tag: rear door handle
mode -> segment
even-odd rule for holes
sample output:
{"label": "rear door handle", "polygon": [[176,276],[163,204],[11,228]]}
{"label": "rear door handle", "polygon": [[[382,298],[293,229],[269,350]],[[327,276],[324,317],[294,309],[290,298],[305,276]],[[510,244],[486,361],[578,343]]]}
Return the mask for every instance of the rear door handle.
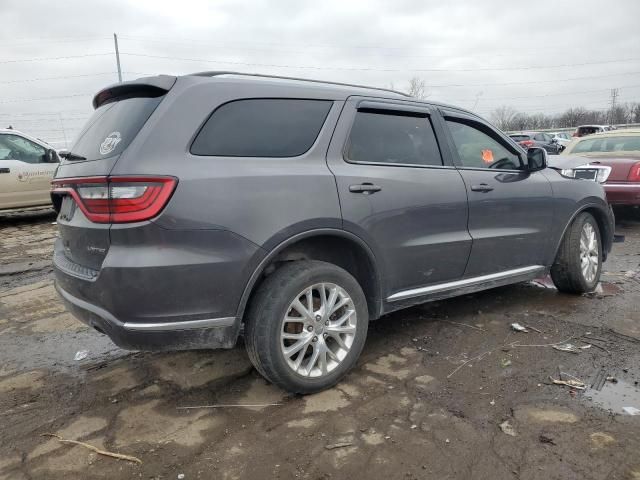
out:
{"label": "rear door handle", "polygon": [[493,187],[483,183],[484,184],[474,185],[471,186],[471,190],[475,192],[489,192],[493,190]]}
{"label": "rear door handle", "polygon": [[349,191],[353,193],[357,193],[370,194],[380,191],[382,187],[375,185],[371,183],[364,183],[362,184],[349,186]]}
{"label": "rear door handle", "polygon": [[0,174],[6,174],[10,173],[10,168],[0,168]]}

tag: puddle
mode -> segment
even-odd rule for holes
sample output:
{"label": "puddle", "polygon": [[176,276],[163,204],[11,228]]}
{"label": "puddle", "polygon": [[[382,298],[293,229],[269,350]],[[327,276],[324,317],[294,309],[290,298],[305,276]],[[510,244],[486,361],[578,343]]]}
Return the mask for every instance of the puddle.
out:
{"label": "puddle", "polygon": [[609,410],[615,414],[630,414],[626,411],[622,409],[626,407],[632,407],[631,412],[634,408],[640,410],[640,384],[628,383],[620,380],[616,383],[606,382],[601,390],[590,389],[585,392],[585,397],[593,402],[597,406],[606,410]]}

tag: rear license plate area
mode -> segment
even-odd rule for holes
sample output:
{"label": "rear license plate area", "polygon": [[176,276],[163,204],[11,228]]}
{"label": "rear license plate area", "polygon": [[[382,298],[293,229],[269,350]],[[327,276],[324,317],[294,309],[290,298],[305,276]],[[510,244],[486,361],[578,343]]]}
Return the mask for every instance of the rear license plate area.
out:
{"label": "rear license plate area", "polygon": [[71,221],[75,212],[76,207],[76,203],[70,196],[66,195],[63,199],[60,209],[59,216],[59,220],[66,221]]}

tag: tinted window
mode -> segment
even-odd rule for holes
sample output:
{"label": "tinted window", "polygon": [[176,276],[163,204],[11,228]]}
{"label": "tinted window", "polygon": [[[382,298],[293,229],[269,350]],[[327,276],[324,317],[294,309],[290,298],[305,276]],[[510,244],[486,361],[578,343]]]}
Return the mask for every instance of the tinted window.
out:
{"label": "tinted window", "polygon": [[414,116],[394,114],[389,112],[371,111],[359,111],[356,115],[350,134],[346,150],[346,159],[351,161],[396,164],[425,165],[442,165],[442,160],[430,119],[424,116]]}
{"label": "tinted window", "polygon": [[462,166],[467,167],[501,169],[520,169],[524,166],[519,156],[509,150],[498,141],[481,130],[473,126],[449,119],[447,119],[447,124],[452,135]]}
{"label": "tinted window", "polygon": [[510,135],[510,139],[511,137],[514,141],[519,142],[523,141],[530,140],[530,136],[528,135]]}
{"label": "tinted window", "polygon": [[28,163],[40,163],[44,162],[45,149],[39,145],[24,138],[16,135],[6,134],[8,135],[0,135],[0,160],[16,160]]}
{"label": "tinted window", "polygon": [[146,97],[142,98],[130,98],[102,105],[94,113],[87,123],[70,151],[91,160],[105,158],[117,155],[123,152],[135,137],[161,101],[162,97],[151,98]]}
{"label": "tinted window", "polygon": [[332,101],[291,99],[249,99],[231,102],[221,106],[212,114],[196,137],[191,148],[191,153],[195,155],[259,157],[293,157],[305,153],[315,141],[332,105]]}
{"label": "tinted window", "polygon": [[543,134],[539,133],[540,134],[536,134],[533,138],[537,141],[545,141],[545,138]]}

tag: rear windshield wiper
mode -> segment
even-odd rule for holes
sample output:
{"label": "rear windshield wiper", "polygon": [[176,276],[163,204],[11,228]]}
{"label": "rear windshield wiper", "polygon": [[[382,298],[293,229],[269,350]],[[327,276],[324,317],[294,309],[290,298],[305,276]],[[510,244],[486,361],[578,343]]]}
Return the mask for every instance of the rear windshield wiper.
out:
{"label": "rear windshield wiper", "polygon": [[87,158],[81,155],[68,151],[64,152],[59,153],[60,156],[68,160],[87,160]]}

